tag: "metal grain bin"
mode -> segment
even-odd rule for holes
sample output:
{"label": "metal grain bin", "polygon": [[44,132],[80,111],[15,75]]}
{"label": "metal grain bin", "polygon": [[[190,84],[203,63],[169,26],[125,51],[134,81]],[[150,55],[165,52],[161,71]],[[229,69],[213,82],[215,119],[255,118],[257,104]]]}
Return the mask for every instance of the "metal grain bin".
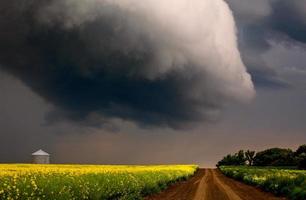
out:
{"label": "metal grain bin", "polygon": [[37,152],[32,153],[32,163],[35,164],[49,164],[50,162],[50,154],[49,154],[44,151],[40,149],[41,150],[35,151]]}

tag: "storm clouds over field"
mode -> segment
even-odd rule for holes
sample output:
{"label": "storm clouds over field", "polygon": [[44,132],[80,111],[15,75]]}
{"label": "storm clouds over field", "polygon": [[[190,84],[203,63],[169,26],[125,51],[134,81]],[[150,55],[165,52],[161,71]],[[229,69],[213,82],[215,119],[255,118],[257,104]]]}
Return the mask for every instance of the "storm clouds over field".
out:
{"label": "storm clouds over field", "polygon": [[111,1],[55,0],[53,1],[23,1],[21,7],[19,2],[4,2],[1,8],[9,8],[3,12],[1,29],[6,30],[1,35],[1,46],[0,61],[3,70],[15,76],[48,102],[56,106],[57,110],[49,114],[47,120],[67,119],[86,121],[91,124],[91,116],[107,118],[114,117],[129,120],[146,125],[180,127],[182,123],[215,118],[221,107],[231,100],[247,101],[255,95],[250,76],[241,60],[237,47],[234,22],[228,6],[222,1],[196,1],[192,3],[186,0],[172,1]]}
{"label": "storm clouds over field", "polygon": [[[249,146],[256,148],[272,145],[294,147],[305,138],[306,102],[306,0],[287,1],[283,0],[173,0],[167,1],[145,0],[60,0],[42,1],[14,0],[9,2],[0,2],[0,125],[0,161],[26,161],[29,152],[42,147],[54,154],[54,161],[61,162],[118,163],[156,163],[195,162],[211,165],[226,152]],[[70,156],[71,151],[77,156]]]}

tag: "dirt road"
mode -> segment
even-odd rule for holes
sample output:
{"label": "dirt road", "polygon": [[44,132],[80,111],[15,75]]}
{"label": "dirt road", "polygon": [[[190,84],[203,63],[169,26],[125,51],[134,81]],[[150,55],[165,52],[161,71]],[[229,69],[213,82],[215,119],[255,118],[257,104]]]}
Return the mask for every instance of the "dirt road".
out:
{"label": "dirt road", "polygon": [[226,177],[222,174],[216,169],[199,169],[195,176],[188,180],[171,186],[166,190],[159,194],[151,196],[146,198],[146,200],[285,200],[285,198],[280,198],[276,197],[271,194],[264,192],[257,188],[243,184],[232,179]]}

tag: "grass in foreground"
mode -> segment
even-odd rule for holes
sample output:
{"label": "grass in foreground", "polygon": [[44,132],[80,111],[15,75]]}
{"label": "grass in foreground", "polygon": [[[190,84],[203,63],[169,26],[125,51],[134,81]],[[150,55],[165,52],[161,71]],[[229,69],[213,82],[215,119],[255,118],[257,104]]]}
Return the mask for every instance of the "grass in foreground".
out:
{"label": "grass in foreground", "polygon": [[221,166],[220,169],[225,175],[252,185],[258,186],[265,190],[273,193],[277,195],[281,195],[286,196],[292,200],[306,200],[306,171],[300,170],[285,169],[266,167],[257,167],[235,166]]}
{"label": "grass in foreground", "polygon": [[166,188],[169,184],[179,180],[186,179],[193,174],[197,169],[197,165],[181,165],[141,166],[91,165],[36,165],[14,164],[4,164],[0,166],[0,199],[18,199],[22,200],[29,199],[50,199],[54,200],[81,199],[89,199],[93,200],[97,199],[108,200],[114,199],[127,200],[137,200],[149,194],[154,193]]}

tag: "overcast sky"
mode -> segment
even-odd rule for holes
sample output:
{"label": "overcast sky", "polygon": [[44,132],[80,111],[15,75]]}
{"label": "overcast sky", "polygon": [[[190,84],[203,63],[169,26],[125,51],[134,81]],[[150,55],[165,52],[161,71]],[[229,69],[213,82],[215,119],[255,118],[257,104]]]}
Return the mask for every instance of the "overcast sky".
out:
{"label": "overcast sky", "polygon": [[52,162],[59,163],[141,164],[195,163],[211,167],[226,154],[242,149],[261,150],[270,147],[296,148],[306,141],[306,0],[248,0],[168,0],[148,0],[144,1],[132,0],[62,0],[42,1],[15,0],[0,3],[0,162],[29,162],[31,153],[41,148],[50,153]]}

